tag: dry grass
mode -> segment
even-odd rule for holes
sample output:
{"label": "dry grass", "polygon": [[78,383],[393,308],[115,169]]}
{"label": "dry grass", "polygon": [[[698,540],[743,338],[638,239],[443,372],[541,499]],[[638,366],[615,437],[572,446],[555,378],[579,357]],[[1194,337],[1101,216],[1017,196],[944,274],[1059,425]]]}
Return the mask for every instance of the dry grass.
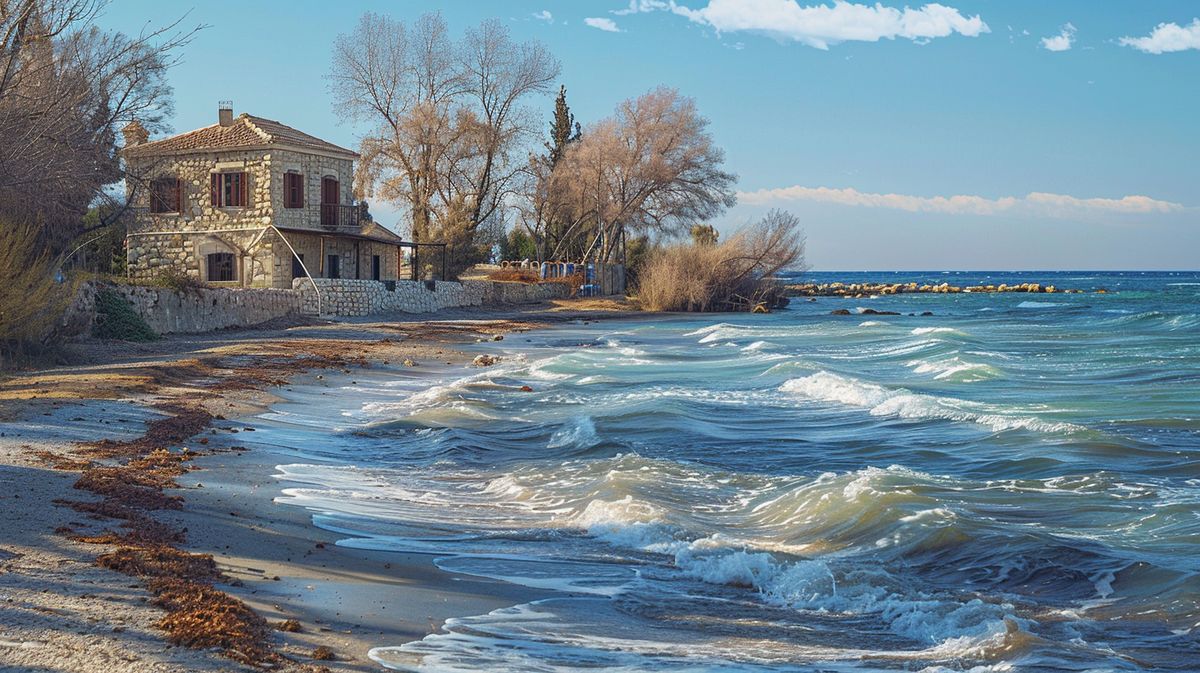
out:
{"label": "dry grass", "polygon": [[645,310],[699,312],[747,310],[769,310],[784,302],[782,287],[773,277],[781,270],[798,265],[803,255],[803,237],[793,216],[773,210],[760,222],[742,229],[726,241],[716,244],[694,243],[669,246],[654,255],[641,273],[638,289],[638,298]]}
{"label": "dry grass", "polygon": [[61,340],[59,321],[74,294],[74,284],[55,282],[55,262],[44,250],[38,239],[38,229],[33,224],[0,221],[0,370],[30,363],[53,352]]}
{"label": "dry grass", "polygon": [[540,282],[540,275],[536,270],[515,268],[510,267],[491,271],[486,276],[488,280],[503,282],[519,282],[531,284]]}
{"label": "dry grass", "polygon": [[503,268],[489,272],[486,277],[489,280],[501,282],[519,282],[529,284],[541,284],[558,283],[567,284],[570,288],[570,296],[575,296],[584,282],[584,275],[580,273],[564,276],[542,279],[538,271],[533,269],[523,269],[511,268]]}

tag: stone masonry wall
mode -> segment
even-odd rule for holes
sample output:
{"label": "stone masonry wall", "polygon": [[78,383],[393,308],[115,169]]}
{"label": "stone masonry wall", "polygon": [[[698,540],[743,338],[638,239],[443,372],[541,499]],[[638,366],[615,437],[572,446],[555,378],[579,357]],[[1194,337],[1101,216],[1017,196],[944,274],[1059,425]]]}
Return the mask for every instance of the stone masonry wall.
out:
{"label": "stone masonry wall", "polygon": [[[295,289],[204,288],[178,292],[169,288],[85,283],[62,318],[64,329],[77,335],[89,335],[96,316],[96,294],[99,288],[110,288],[124,297],[155,331],[162,334],[203,332],[233,327],[248,327],[282,317],[304,314],[317,316],[317,296],[310,281],[304,278],[295,280]],[[569,296],[569,287],[564,284],[551,283],[532,285],[488,281],[436,282],[434,290],[429,290],[423,282],[397,281],[394,290],[388,290],[385,283],[369,280],[317,278],[321,299],[321,314],[327,316],[364,316],[389,312],[430,313],[443,309],[471,306],[536,303]]]}
{"label": "stone masonry wall", "polygon": [[[258,289],[226,289],[222,288],[190,290],[182,293],[166,288],[120,285],[105,285],[100,287],[114,290],[127,300],[152,329],[161,334],[203,332],[232,327],[247,327],[282,317],[299,314],[301,297],[299,293],[292,290]],[[80,334],[90,333],[96,314],[95,299],[98,288],[95,283],[85,283],[64,316],[64,325],[70,325],[70,331]]]}
{"label": "stone masonry wall", "polygon": [[[129,239],[128,260],[132,277],[150,279],[169,267],[207,282],[204,256],[211,252],[233,252],[239,264],[238,280],[229,285],[288,288],[291,280],[290,252],[272,236],[260,238],[261,229],[271,224],[320,228],[320,180],[327,175],[339,179],[341,203],[351,203],[352,164],[351,160],[279,149],[267,152],[261,150],[206,152],[168,157],[130,158],[130,171],[146,184],[157,177],[177,177],[181,182],[181,204],[179,213],[149,213],[150,198],[148,188],[135,189],[130,195],[137,217]],[[248,178],[248,204],[244,207],[213,207],[210,196],[210,176],[215,172],[244,171]],[[305,174],[304,208],[284,209],[283,174],[292,171]]]}
{"label": "stone masonry wall", "polygon": [[484,281],[466,281],[458,282],[436,281],[432,291],[421,281],[396,281],[394,290],[389,290],[384,283],[368,280],[336,279],[315,279],[316,290],[307,278],[294,280],[294,286],[303,296],[301,311],[309,316],[318,314],[318,290],[320,311],[324,315],[363,316],[389,312],[428,313],[447,308],[500,304],[536,303],[569,296],[569,285],[554,283],[533,285]]}
{"label": "stone masonry wall", "polygon": [[117,289],[154,330],[160,333],[202,332],[231,327],[244,327],[299,313],[300,298],[296,292],[289,290],[261,289],[201,289],[179,293],[170,289],[120,285]]}

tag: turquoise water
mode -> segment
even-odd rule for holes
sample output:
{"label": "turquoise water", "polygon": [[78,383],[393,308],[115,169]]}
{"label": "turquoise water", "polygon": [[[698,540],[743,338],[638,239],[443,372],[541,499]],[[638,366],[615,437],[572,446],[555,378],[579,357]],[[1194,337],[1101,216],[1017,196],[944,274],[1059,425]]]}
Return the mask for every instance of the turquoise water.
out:
{"label": "turquoise water", "polygon": [[[303,390],[262,418],[256,438],[294,449],[303,457],[279,468],[287,505],[310,508],[315,525],[345,534],[342,546],[429,552],[443,569],[550,589],[554,598],[451,621],[438,633],[409,644],[381,642],[371,657],[388,668],[419,671],[1200,671],[1200,274],[870,274],[861,279],[969,284],[1031,281],[1111,292],[1070,295],[932,295],[802,301],[769,316],[707,315],[570,325],[475,347],[505,357],[496,367],[374,371],[332,391]],[[896,310],[903,316],[829,315],[834,308]],[[845,272],[813,280],[858,280]]]}

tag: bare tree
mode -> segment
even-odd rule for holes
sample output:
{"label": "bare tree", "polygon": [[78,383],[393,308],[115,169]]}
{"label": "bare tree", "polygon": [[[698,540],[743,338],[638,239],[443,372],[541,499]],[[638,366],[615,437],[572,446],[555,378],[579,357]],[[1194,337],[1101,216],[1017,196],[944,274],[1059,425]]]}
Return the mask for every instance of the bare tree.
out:
{"label": "bare tree", "polygon": [[497,21],[487,21],[465,33],[461,40],[453,41],[440,14],[426,14],[410,26],[377,14],[364,14],[354,32],[337,37],[329,80],[336,104],[348,108],[356,120],[371,123],[371,131],[362,139],[360,164],[354,187],[361,196],[375,195],[405,207],[411,216],[411,235],[418,243],[436,237],[470,247],[481,224],[495,222],[515,186],[521,165],[515,159],[522,144],[533,137],[535,121],[523,104],[529,96],[548,92],[560,69],[556,60],[538,42],[514,43],[507,28]]}
{"label": "bare tree", "polygon": [[733,187],[737,177],[721,168],[725,153],[715,145],[707,129],[708,121],[697,112],[694,101],[669,88],[662,87],[620,104],[614,116],[587,128],[580,141],[573,143],[553,173],[550,198],[558,214],[569,213],[570,233],[595,232],[591,255],[599,261],[612,261],[623,244],[626,233],[686,234],[693,222],[710,219],[735,203]]}
{"label": "bare tree", "polygon": [[162,129],[171,111],[171,90],[164,77],[179,48],[188,42],[196,30],[178,30],[179,23],[131,36],[99,30],[94,24],[97,13],[106,3],[101,0],[0,0],[0,213],[10,218],[38,222],[43,243],[58,250],[83,231],[82,216],[94,202],[113,198],[106,188],[121,179],[121,166],[117,152],[117,128],[136,119],[152,130]]}

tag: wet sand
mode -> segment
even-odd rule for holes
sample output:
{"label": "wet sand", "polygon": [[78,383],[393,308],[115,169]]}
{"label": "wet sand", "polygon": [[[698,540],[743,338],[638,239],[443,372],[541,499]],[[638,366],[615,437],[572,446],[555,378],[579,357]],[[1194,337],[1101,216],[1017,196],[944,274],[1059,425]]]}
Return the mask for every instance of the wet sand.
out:
{"label": "wet sand", "polygon": [[[225,577],[213,586],[250,606],[273,626],[288,619],[299,622],[299,632],[272,631],[269,645],[283,657],[276,670],[380,671],[366,656],[370,647],[401,644],[436,631],[447,617],[479,614],[539,597],[536,591],[506,583],[442,572],[425,555],[376,552],[336,547],[337,535],[313,527],[309,513],[273,503],[282,486],[273,477],[275,465],[295,460],[260,448],[238,451],[237,418],[263,412],[274,400],[275,387],[357,367],[404,366],[405,361],[468,364],[453,345],[558,322],[621,315],[610,307],[562,304],[502,312],[461,311],[424,322],[338,322],[177,336],[149,344],[86,343],[75,348],[76,365],[12,376],[0,381],[0,671],[206,671],[255,670],[212,651],[169,645],[157,624],[164,614],[142,580],[96,566],[96,558],[117,546],[73,541],[63,531],[85,534],[119,530],[112,520],[55,503],[90,498],[74,487],[82,469],[114,464],[88,453],[87,444],[101,439],[141,442],[150,424],[184,408],[213,416],[204,431],[161,447],[179,454],[185,447],[196,457],[165,493],[183,497],[182,509],[152,511],[152,519],[186,532],[178,550],[212,555]],[[312,659],[316,647],[330,648],[333,660]]]}

